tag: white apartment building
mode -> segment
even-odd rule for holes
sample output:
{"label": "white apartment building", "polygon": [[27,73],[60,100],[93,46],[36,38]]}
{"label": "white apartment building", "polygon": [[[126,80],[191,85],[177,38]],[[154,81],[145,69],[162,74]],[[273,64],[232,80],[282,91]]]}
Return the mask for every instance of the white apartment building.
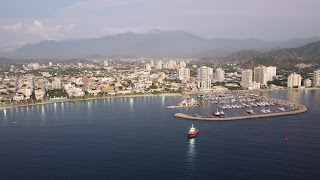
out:
{"label": "white apartment building", "polygon": [[146,64],[146,69],[147,71],[151,71],[151,67],[149,63]]}
{"label": "white apartment building", "polygon": [[267,84],[267,68],[264,66],[258,66],[260,67],[255,67],[254,70],[254,81],[258,82],[258,84],[259,82],[261,86],[266,86]]}
{"label": "white apartment building", "polygon": [[156,68],[157,69],[162,69],[162,60],[158,61]]}
{"label": "white apartment building", "polygon": [[312,86],[312,82],[311,79],[307,78],[309,79],[304,79],[303,84],[305,87],[308,87]]}
{"label": "white apartment building", "polygon": [[200,90],[211,90],[211,77],[213,74],[213,69],[209,67],[204,66],[200,67],[197,71],[197,75],[198,87]]}
{"label": "white apartment building", "polygon": [[276,76],[276,70],[277,68],[272,66],[268,66],[270,67],[267,67],[267,81],[272,81],[274,76]]}
{"label": "white apartment building", "polygon": [[247,88],[252,87],[252,79],[253,73],[251,69],[246,69],[242,71],[241,82],[242,87],[243,87]]}
{"label": "white apartment building", "polygon": [[187,83],[189,81],[190,77],[190,69],[186,68],[181,68],[178,70],[178,74],[179,80],[180,80],[184,83]]}
{"label": "white apartment building", "polygon": [[107,67],[108,65],[108,61],[105,60],[104,63],[104,67]]}
{"label": "white apartment building", "polygon": [[215,70],[216,76],[215,80],[218,82],[224,82],[225,78],[224,76],[225,74],[224,70],[220,68],[219,68]]}
{"label": "white apartment building", "polygon": [[294,74],[290,74],[288,77],[287,86],[288,88],[297,87],[295,86],[300,87],[301,85],[301,79],[302,79],[300,74],[292,73]]}
{"label": "white apartment building", "polygon": [[52,83],[52,89],[61,89],[61,82],[59,78],[57,77],[55,77],[53,82]]}
{"label": "white apartment building", "polygon": [[186,63],[184,61],[180,61],[180,68],[185,68],[186,67]]}
{"label": "white apartment building", "polygon": [[320,86],[320,69],[319,69],[315,71],[314,70],[313,79],[313,86]]}

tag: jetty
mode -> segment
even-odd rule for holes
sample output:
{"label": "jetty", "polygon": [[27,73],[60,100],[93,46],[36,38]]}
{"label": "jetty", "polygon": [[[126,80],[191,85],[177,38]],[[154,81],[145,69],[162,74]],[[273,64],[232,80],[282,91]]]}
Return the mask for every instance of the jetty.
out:
{"label": "jetty", "polygon": [[293,102],[285,100],[263,97],[255,97],[257,98],[268,101],[273,102],[273,103],[283,105],[291,108],[293,110],[288,111],[274,112],[266,114],[254,114],[235,116],[213,117],[212,117],[192,116],[181,113],[175,113],[174,116],[180,118],[195,120],[200,120],[219,121],[239,120],[247,119],[258,118],[270,117],[281,116],[297,114],[306,112],[308,110],[306,106]]}

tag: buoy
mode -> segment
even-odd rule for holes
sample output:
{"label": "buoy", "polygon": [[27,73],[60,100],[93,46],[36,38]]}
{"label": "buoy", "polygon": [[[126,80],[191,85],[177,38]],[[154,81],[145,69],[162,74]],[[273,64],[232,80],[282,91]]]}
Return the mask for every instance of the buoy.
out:
{"label": "buoy", "polygon": [[286,136],[285,141],[287,141],[287,137]]}

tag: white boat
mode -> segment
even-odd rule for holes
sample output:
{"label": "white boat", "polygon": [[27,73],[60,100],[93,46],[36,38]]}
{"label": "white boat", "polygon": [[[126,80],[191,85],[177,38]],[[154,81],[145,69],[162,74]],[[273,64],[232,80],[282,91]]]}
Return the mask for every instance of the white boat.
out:
{"label": "white boat", "polygon": [[263,114],[267,113],[265,109],[261,109],[260,112],[265,113]]}
{"label": "white boat", "polygon": [[248,112],[246,113],[250,114],[254,114],[253,110],[251,109],[246,111]]}

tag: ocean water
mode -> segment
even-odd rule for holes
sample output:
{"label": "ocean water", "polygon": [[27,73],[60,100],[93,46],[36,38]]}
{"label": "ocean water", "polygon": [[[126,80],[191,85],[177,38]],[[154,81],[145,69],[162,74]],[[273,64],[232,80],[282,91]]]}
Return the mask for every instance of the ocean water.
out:
{"label": "ocean water", "polygon": [[[154,97],[120,98],[42,105],[10,109],[1,111],[0,120],[0,179],[131,179],[318,179],[320,175],[320,90],[294,90],[290,91],[276,91],[262,92],[261,95],[299,102],[305,105],[310,109],[306,113],[288,116],[221,122],[186,120],[173,117],[174,112],[190,113],[211,113],[216,111],[212,104],[204,102],[202,107],[183,109],[165,109],[166,106],[178,104],[182,98],[172,97]],[[200,131],[197,137],[193,139],[187,139],[187,132],[190,128],[192,123]],[[288,142],[283,140],[288,136]]]}

